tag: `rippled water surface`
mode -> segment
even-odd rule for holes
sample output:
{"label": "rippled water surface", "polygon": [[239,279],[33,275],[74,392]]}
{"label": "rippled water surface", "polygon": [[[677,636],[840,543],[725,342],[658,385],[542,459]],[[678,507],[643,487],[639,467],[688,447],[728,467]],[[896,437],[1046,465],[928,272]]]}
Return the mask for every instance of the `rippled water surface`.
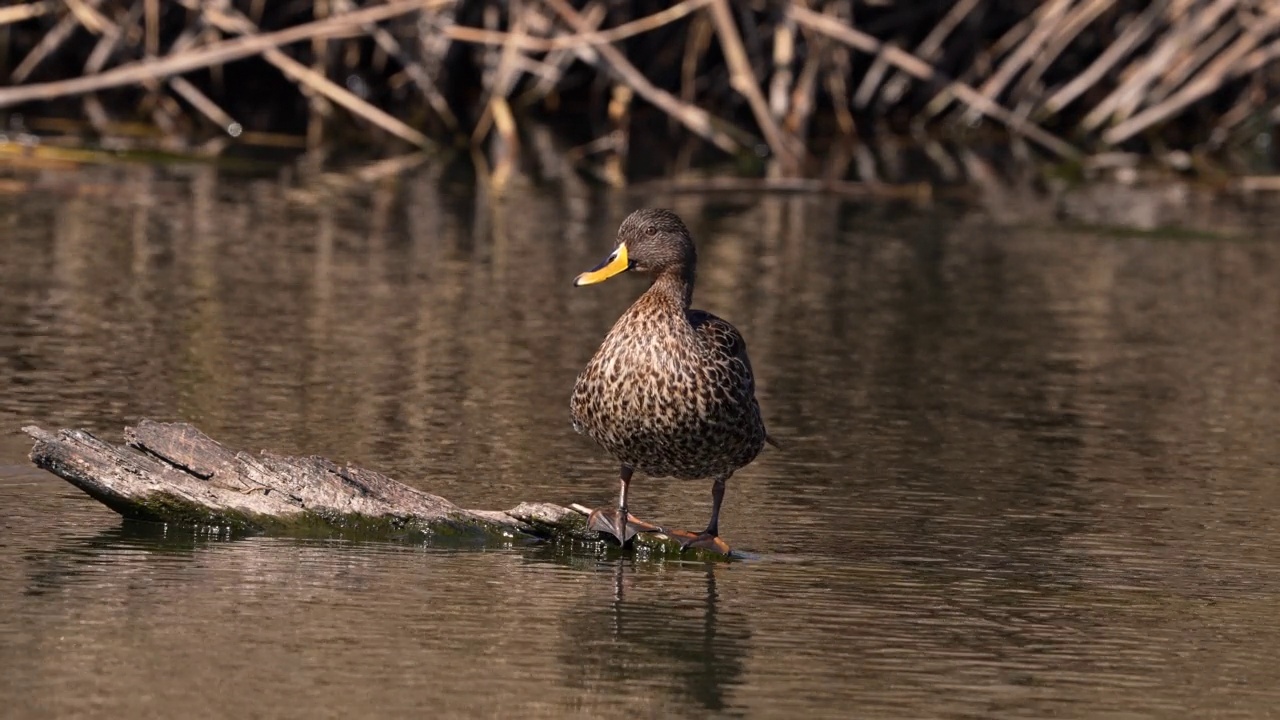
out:
{"label": "rippled water surface", "polygon": [[[395,180],[301,183],[231,177],[208,170],[121,168],[40,180],[0,195],[0,691],[6,717],[1064,717],[1268,717],[1280,706],[1280,308],[1280,246],[1264,226],[1210,236],[1126,233],[996,217],[988,211],[789,196],[605,195],[567,185],[515,190],[495,202],[425,171]],[[729,542],[760,557],[727,565],[569,558],[526,544],[481,548],[213,536],[122,520],[59,479],[28,466],[21,426],[84,427],[112,439],[139,417],[189,420],[230,446],[328,457],[371,467],[470,507],[507,508],[523,500],[604,504],[613,500],[616,467],[568,425],[567,397],[576,373],[640,286],[633,278],[575,290],[568,281],[608,252],[617,222],[638,203],[669,204],[687,219],[701,248],[698,304],[733,320],[748,338],[769,428],[784,442],[730,481],[721,529]],[[632,509],[649,519],[699,528],[709,512],[709,484],[637,479]]]}

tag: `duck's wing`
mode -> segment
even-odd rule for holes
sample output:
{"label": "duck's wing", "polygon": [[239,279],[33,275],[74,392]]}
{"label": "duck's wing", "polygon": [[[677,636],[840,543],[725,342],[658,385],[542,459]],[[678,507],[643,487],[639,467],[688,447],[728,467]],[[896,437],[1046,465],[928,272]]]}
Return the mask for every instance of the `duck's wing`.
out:
{"label": "duck's wing", "polygon": [[[753,371],[748,355],[745,340],[737,329],[730,323],[706,311],[690,310],[687,316],[708,355],[713,369],[713,377],[727,389],[736,390],[742,399],[747,400],[758,409],[758,403],[755,397],[755,387]],[[764,432],[764,440],[780,450],[781,446],[765,429],[761,420],[761,428]]]}
{"label": "duck's wing", "polygon": [[715,382],[726,388],[735,388],[754,400],[754,377],[744,338],[732,324],[706,311],[690,310],[687,315],[704,349]]}

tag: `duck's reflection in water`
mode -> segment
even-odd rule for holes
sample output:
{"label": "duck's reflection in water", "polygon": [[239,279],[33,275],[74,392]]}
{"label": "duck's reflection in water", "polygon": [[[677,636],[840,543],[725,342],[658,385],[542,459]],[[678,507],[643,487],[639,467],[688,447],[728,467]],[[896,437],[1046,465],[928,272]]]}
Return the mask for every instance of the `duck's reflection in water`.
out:
{"label": "duck's reflection in water", "polygon": [[[671,702],[687,708],[692,699],[700,709],[718,712],[731,710],[733,689],[740,684],[751,648],[751,629],[746,613],[725,607],[717,589],[717,574],[730,571],[730,567],[712,562],[702,566],[683,564],[652,565],[617,559],[612,567],[611,600],[592,593],[564,617],[566,644],[562,657],[570,684],[588,689],[597,684],[603,693],[614,693],[618,687],[653,688],[648,701],[658,708]],[[701,581],[694,580],[693,573],[701,573]]]}

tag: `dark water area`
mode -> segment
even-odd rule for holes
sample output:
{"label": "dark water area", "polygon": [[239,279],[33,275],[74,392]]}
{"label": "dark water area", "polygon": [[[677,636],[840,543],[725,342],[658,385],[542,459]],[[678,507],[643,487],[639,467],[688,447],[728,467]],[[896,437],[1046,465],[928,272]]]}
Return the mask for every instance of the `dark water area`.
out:
{"label": "dark water area", "polygon": [[[1197,233],[1133,232],[1019,216],[1017,204],[969,208],[777,195],[616,195],[566,185],[515,188],[497,200],[423,170],[393,181],[301,184],[194,169],[129,167],[92,170],[0,195],[0,692],[4,717],[802,717],[1249,718],[1273,716],[1280,699],[1280,443],[1280,226],[1255,217]],[[352,461],[473,508],[508,508],[523,500],[600,505],[613,501],[617,468],[569,425],[567,403],[574,376],[641,285],[634,277],[576,290],[569,281],[609,250],[618,221],[638,204],[667,204],[685,217],[700,245],[698,305],[732,320],[747,337],[769,428],[784,443],[730,480],[721,527],[726,540],[758,558],[726,565],[568,557],[522,543],[489,547],[244,538],[124,521],[64,482],[29,466],[21,426],[84,427],[112,439],[139,417],[191,421],[229,446]],[[709,512],[709,484],[637,478],[632,511],[651,520],[699,528]]]}

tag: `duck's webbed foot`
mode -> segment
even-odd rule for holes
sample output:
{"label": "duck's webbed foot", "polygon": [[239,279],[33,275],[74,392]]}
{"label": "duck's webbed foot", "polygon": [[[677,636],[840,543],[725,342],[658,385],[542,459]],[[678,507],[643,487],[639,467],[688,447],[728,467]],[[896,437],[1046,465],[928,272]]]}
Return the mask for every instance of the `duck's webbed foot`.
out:
{"label": "duck's webbed foot", "polygon": [[730,556],[732,551],[729,545],[714,532],[707,530],[697,533],[684,530],[668,530],[667,534],[679,542],[682,551],[692,548],[700,549],[726,556]]}
{"label": "duck's webbed foot", "polygon": [[644,532],[661,532],[662,528],[627,514],[627,520],[624,525],[620,508],[599,508],[592,511],[588,518],[588,527],[608,539],[610,538],[620,546],[625,546],[636,534]]}
{"label": "duck's webbed foot", "polygon": [[730,475],[725,475],[714,479],[712,494],[713,501],[711,518],[706,529],[699,533],[682,530],[675,530],[667,533],[680,542],[682,551],[692,548],[698,548],[730,557],[731,549],[718,535],[718,520],[725,489],[725,484]]}

